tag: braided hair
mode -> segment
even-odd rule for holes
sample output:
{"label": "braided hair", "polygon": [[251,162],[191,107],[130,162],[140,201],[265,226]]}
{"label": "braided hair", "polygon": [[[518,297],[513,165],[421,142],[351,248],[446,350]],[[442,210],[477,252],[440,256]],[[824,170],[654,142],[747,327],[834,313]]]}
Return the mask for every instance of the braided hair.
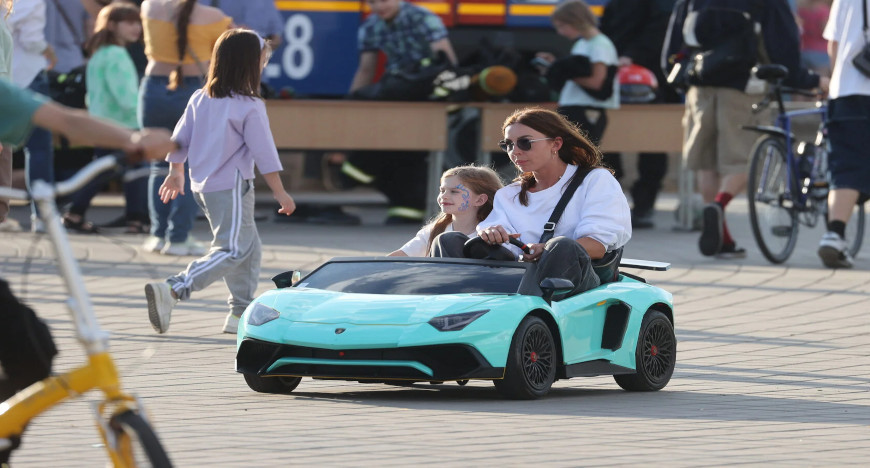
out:
{"label": "braided hair", "polygon": [[188,46],[188,28],[193,10],[197,3],[197,0],[184,0],[184,3],[180,6],[176,20],[177,40],[177,50],[179,62],[176,68],[170,75],[168,89],[173,90],[177,89],[182,83],[183,78],[182,63],[186,54]]}

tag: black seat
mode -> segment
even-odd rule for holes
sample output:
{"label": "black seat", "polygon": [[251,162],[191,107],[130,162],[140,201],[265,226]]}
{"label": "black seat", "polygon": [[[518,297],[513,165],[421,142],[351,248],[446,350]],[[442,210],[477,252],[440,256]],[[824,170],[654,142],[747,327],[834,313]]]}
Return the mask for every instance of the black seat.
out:
{"label": "black seat", "polygon": [[600,259],[592,261],[593,270],[600,279],[601,284],[612,282],[618,280],[619,274],[618,269],[621,259],[623,251],[622,247],[608,252]]}

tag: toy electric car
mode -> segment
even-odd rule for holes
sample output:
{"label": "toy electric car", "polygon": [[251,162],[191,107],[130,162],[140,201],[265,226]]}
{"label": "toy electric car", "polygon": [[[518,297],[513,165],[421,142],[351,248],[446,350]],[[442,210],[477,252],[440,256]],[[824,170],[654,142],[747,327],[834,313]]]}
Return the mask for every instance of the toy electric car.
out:
{"label": "toy electric car", "polygon": [[[236,367],[252,390],[269,393],[288,393],[296,388],[302,377],[390,383],[458,381],[462,386],[470,379],[492,380],[497,390],[507,397],[525,399],[546,396],[555,380],[581,376],[613,375],[619,387],[634,391],[661,390],[672,377],[676,356],[672,295],[631,274],[619,273],[596,289],[558,300],[574,287],[569,280],[548,278],[535,285],[535,263],[468,259],[389,257],[365,258],[333,258],[300,280],[290,271],[272,278],[278,288],[262,294],[245,311],[238,328]],[[622,259],[621,267],[666,270],[669,264]]]}

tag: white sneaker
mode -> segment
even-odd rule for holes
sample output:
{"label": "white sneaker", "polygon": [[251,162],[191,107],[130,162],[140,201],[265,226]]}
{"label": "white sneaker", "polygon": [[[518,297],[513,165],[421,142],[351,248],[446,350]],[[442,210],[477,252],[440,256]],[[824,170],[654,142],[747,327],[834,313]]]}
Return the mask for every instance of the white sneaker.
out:
{"label": "white sneaker", "polygon": [[182,256],[203,256],[208,250],[208,246],[203,243],[195,240],[190,234],[184,242],[180,243],[167,242],[160,252],[165,255]]}
{"label": "white sneaker", "polygon": [[4,221],[0,222],[0,232],[21,232],[22,228],[19,222],[12,218],[6,218]]}
{"label": "white sneaker", "polygon": [[43,220],[38,217],[34,215],[31,215],[31,222],[30,229],[32,233],[38,234],[42,234],[46,233],[46,228]]}
{"label": "white sneaker", "polygon": [[853,260],[848,251],[848,245],[847,241],[834,232],[828,231],[821,239],[818,250],[818,254],[824,265],[830,268],[849,268],[853,267]]}
{"label": "white sneaker", "polygon": [[240,319],[241,318],[236,316],[231,313],[229,313],[226,318],[223,328],[223,333],[236,334],[237,332]]}
{"label": "white sneaker", "polygon": [[160,252],[164,247],[166,243],[165,239],[153,235],[149,235],[142,245],[142,249],[148,252]]}
{"label": "white sneaker", "polygon": [[154,282],[145,285],[145,293],[148,306],[148,313],[150,322],[155,331],[162,334],[168,330],[171,316],[172,309],[177,301],[172,295],[171,286],[165,282]]}

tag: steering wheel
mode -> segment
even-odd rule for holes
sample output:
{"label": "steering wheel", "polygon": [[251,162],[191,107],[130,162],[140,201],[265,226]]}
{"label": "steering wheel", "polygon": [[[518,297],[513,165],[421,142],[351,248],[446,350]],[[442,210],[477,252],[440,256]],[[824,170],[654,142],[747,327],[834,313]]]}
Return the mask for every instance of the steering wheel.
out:
{"label": "steering wheel", "polygon": [[[512,254],[508,255],[509,251],[500,248],[500,245],[493,245],[489,244],[479,237],[474,237],[465,242],[462,253],[465,258],[470,258],[488,260],[505,260],[512,261],[514,259]],[[525,244],[511,236],[509,243],[518,247],[528,254],[530,253],[530,248]]]}

